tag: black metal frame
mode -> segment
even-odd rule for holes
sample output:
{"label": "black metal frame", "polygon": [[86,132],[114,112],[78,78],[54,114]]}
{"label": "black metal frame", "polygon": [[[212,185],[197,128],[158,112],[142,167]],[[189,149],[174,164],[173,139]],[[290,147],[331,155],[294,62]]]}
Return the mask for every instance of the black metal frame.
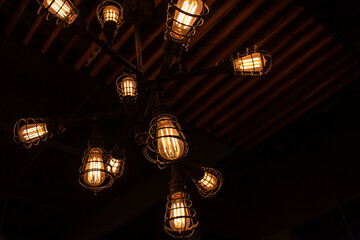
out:
{"label": "black metal frame", "polygon": [[[117,91],[119,95],[120,99],[123,103],[135,103],[137,99],[138,95],[137,85],[137,77],[135,74],[123,72],[117,79],[116,82]],[[126,95],[124,94],[124,90],[121,85],[121,84],[126,78],[129,78],[133,79],[134,85],[132,88],[133,92],[134,92],[134,96]]]}
{"label": "black metal frame", "polygon": [[[37,0],[37,1],[40,5],[39,9],[38,10],[38,14],[40,14],[42,12],[42,8],[44,8],[48,13],[46,17],[46,20],[48,20],[53,17],[56,17],[57,19],[56,24],[58,25],[62,23],[64,23],[64,27],[67,27],[73,23],[76,19],[78,17],[79,11],[75,6],[70,0],[61,0],[63,1],[63,5],[59,8],[57,12],[54,14],[49,11],[49,9],[56,0],[52,0],[52,1],[47,8],[44,3],[47,0]],[[62,8],[67,2],[71,8],[71,10],[67,17],[64,19],[60,19],[60,18],[56,16]]]}

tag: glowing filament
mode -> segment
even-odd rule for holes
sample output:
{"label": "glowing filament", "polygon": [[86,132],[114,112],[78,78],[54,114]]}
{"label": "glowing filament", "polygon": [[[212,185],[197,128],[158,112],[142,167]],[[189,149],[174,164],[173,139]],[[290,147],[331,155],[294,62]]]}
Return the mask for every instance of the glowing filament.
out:
{"label": "glowing filament", "polygon": [[113,173],[113,174],[117,174],[119,172],[121,164],[121,160],[115,159],[116,158],[111,158],[109,164],[108,166],[107,164],[107,171]]}
{"label": "glowing filament", "polygon": [[122,94],[124,97],[127,96],[131,96],[135,97],[136,95],[136,82],[133,78],[129,77],[125,77],[121,82],[121,86]]}
{"label": "glowing filament", "polygon": [[234,63],[233,61],[235,71],[261,71],[263,70],[263,66],[265,66],[266,61],[264,57],[263,58],[261,61],[261,54],[259,53],[253,53],[255,54],[250,54],[238,59],[234,60]]}
{"label": "glowing filament", "polygon": [[169,224],[172,230],[177,231],[180,233],[187,230],[190,226],[190,212],[183,196],[182,193],[176,193],[172,196],[170,214],[170,219]]}
{"label": "glowing filament", "polygon": [[207,191],[210,191],[217,187],[217,178],[213,175],[207,172],[206,171],[202,179],[197,182]]}
{"label": "glowing filament", "polygon": [[21,142],[34,142],[41,138],[43,136],[47,134],[48,134],[47,128],[45,123],[40,123],[38,124],[30,124],[22,126],[19,131],[19,138]]}
{"label": "glowing filament", "polygon": [[[71,23],[75,20],[76,16],[76,14],[71,14],[72,12],[72,8],[68,2],[64,0],[47,0],[45,1],[44,2],[44,6],[49,9],[47,10],[51,13],[56,17],[62,20],[64,20],[68,18],[69,17],[68,23],[70,24]],[[69,15],[70,15],[71,15],[70,18]]]}
{"label": "glowing filament", "polygon": [[87,183],[92,186],[96,186],[100,185],[104,182],[105,178],[104,164],[103,161],[102,154],[102,150],[98,149],[95,148],[90,151],[86,165],[85,170],[84,178]]}
{"label": "glowing filament", "polygon": [[[196,17],[193,17],[185,14],[179,11],[176,11],[175,16],[175,21],[172,28],[173,30],[176,34],[173,33],[172,36],[179,39],[182,39],[184,35],[186,35],[190,28],[194,23],[196,21]],[[190,14],[197,15],[201,13],[203,5],[201,1],[197,0],[180,0],[177,4],[177,5],[181,10]]]}
{"label": "glowing filament", "polygon": [[158,150],[161,156],[166,159],[169,160],[175,160],[179,158],[183,154],[184,150],[184,143],[176,137],[179,137],[179,133],[175,128],[171,120],[165,119],[160,119],[158,122],[157,131],[157,135],[158,139],[157,142]]}
{"label": "glowing filament", "polygon": [[119,18],[119,11],[117,7],[109,5],[110,6],[105,7],[103,10],[104,19],[105,23],[107,21],[112,21],[117,22]]}

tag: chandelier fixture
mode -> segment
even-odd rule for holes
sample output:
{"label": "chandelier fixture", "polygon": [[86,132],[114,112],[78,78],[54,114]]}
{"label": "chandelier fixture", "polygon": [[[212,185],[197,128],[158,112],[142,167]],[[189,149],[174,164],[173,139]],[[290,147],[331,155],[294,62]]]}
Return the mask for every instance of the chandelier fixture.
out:
{"label": "chandelier fixture", "polygon": [[[170,165],[172,174],[164,219],[164,230],[170,235],[177,238],[183,238],[191,236],[199,224],[196,217],[196,212],[192,207],[192,203],[186,189],[187,180],[193,181],[200,195],[206,198],[214,196],[221,188],[223,181],[221,173],[213,168],[193,164],[186,161],[186,156],[189,150],[189,144],[177,118],[173,115],[171,107],[167,104],[162,85],[167,82],[212,72],[212,73],[259,76],[266,74],[271,67],[272,60],[269,52],[260,49],[257,45],[247,48],[244,53],[237,53],[227,59],[221,60],[214,66],[187,71],[178,66],[189,49],[191,37],[195,35],[197,28],[203,25],[205,17],[209,13],[209,9],[203,0],[169,0],[168,3],[164,37],[164,47],[165,53],[160,71],[154,80],[145,79],[142,63],[141,43],[139,26],[151,17],[151,1],[126,0],[121,4],[114,0],[104,0],[97,6],[97,17],[104,34],[106,41],[101,41],[81,17],[74,4],[69,0],[38,0],[40,7],[38,12],[47,11],[47,19],[56,18],[56,24],[61,24],[65,27],[72,25],[76,32],[80,32],[100,46],[102,50],[117,60],[129,70],[121,74],[116,81],[116,89],[123,105],[119,110],[105,113],[96,113],[75,119],[24,118],[19,120],[14,127],[14,142],[23,144],[27,148],[35,146],[48,139],[62,133],[75,122],[86,121],[90,120],[94,122],[92,134],[88,141],[88,146],[84,153],[79,173],[79,181],[82,186],[96,193],[111,186],[115,180],[123,175],[126,159],[126,144],[129,140],[133,129],[135,142],[143,147],[143,154],[147,160],[155,164],[162,170]],[[124,135],[113,147],[111,151],[107,151],[95,120],[106,119],[115,119],[120,116],[126,117],[129,124]],[[136,66],[124,58],[112,47],[113,41],[124,21],[134,24],[134,39],[136,54]],[[150,126],[147,131],[143,129],[144,124]]]}

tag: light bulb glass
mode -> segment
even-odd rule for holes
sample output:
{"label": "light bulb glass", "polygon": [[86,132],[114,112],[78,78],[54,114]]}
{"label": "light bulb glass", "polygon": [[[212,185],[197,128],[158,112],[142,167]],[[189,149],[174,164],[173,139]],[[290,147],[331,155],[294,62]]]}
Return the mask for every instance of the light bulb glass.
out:
{"label": "light bulb glass", "polygon": [[18,134],[19,136],[19,140],[22,142],[31,143],[29,142],[34,142],[41,138],[43,136],[47,134],[48,134],[46,123],[39,123],[37,124],[28,124],[21,127]]}
{"label": "light bulb glass", "polygon": [[105,175],[103,159],[103,152],[101,149],[97,148],[92,148],[94,149],[91,149],[86,163],[85,170],[84,179],[87,184],[91,186],[97,186],[101,185],[104,181],[105,179]]}
{"label": "light bulb glass", "polygon": [[47,10],[51,13],[56,17],[62,20],[68,19],[66,23],[71,24],[75,19],[77,15],[71,10],[73,10],[72,7],[68,1],[62,0],[45,0],[44,2],[44,6],[49,9]]}
{"label": "light bulb glass", "polygon": [[160,118],[157,123],[157,135],[158,139],[157,142],[157,146],[159,153],[164,159],[171,160],[175,160],[181,157],[184,151],[184,142],[176,138],[180,136],[178,131],[175,127],[171,120],[167,118]]}
{"label": "light bulb glass", "polygon": [[136,97],[136,89],[137,87],[136,82],[133,78],[129,77],[125,77],[121,82],[121,89],[123,97],[128,96]]}
{"label": "light bulb glass", "polygon": [[107,165],[107,171],[112,173],[116,175],[116,174],[120,172],[119,171],[121,166],[121,161],[123,160],[114,159],[116,158],[111,157],[110,162],[109,160],[109,165]]}
{"label": "light bulb glass", "polygon": [[265,66],[266,62],[264,55],[263,58],[260,53],[253,53],[237,59],[236,58],[233,62],[235,72],[236,71],[242,72],[245,71],[249,71],[249,72],[253,71],[260,72],[263,70],[263,66]]}
{"label": "light bulb glass", "polygon": [[104,22],[111,21],[118,22],[119,16],[119,11],[117,7],[115,6],[110,5],[106,7],[103,10]]}
{"label": "light bulb glass", "polygon": [[[175,20],[172,27],[173,32],[171,34],[174,38],[181,39],[183,39],[190,29],[191,26],[193,25],[197,18],[185,14],[179,11],[175,11]],[[203,6],[203,4],[201,0],[179,0],[176,6],[183,11],[189,13],[189,14],[198,15],[202,12]]]}
{"label": "light bulb glass", "polygon": [[180,233],[189,229],[191,222],[191,215],[185,200],[184,197],[183,193],[179,192],[176,193],[171,196],[171,200],[170,218],[169,224],[171,229]]}
{"label": "light bulb glass", "polygon": [[218,183],[217,178],[213,175],[207,172],[205,172],[203,178],[198,181],[199,184],[207,191],[211,191],[216,188]]}

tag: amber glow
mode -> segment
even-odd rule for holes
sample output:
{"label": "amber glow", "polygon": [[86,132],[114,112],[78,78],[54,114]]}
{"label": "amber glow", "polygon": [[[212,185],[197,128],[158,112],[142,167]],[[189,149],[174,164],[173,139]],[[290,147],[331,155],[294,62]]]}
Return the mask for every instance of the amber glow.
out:
{"label": "amber glow", "polygon": [[262,57],[262,62],[261,59],[261,54],[259,53],[253,53],[240,58],[234,60],[233,62],[235,71],[261,71],[263,70],[263,66],[265,66],[266,62],[266,61],[265,57]]}
{"label": "amber glow", "polygon": [[160,154],[164,159],[171,160],[175,160],[182,156],[182,155],[184,151],[184,145],[183,141],[182,141],[175,137],[179,135],[179,133],[175,128],[171,120],[169,120],[166,118],[160,118],[160,120],[158,120],[157,127],[157,138],[158,136],[157,144],[158,150]]}
{"label": "amber glow", "polygon": [[18,134],[19,136],[19,140],[22,142],[32,142],[36,141],[48,133],[47,128],[45,123],[41,123],[37,124],[28,124],[21,127]]}
{"label": "amber glow", "polygon": [[207,191],[212,191],[215,187],[216,189],[217,183],[217,178],[213,175],[207,172],[205,172],[203,178],[197,182]]}
{"label": "amber glow", "polygon": [[100,185],[104,182],[105,178],[105,176],[104,165],[102,156],[103,152],[101,149],[97,148],[92,148],[94,149],[91,149],[86,163],[85,170],[84,178],[85,182],[91,186],[96,186]]}
{"label": "amber glow", "polygon": [[121,89],[123,97],[127,96],[131,96],[135,97],[136,95],[136,82],[133,78],[129,77],[125,77],[121,82]]}
{"label": "amber glow", "polygon": [[120,168],[121,164],[121,160],[116,159],[112,157],[109,162],[109,165],[107,165],[107,171],[112,173],[115,174],[119,173]]}
{"label": "amber glow", "polygon": [[172,195],[171,205],[170,214],[170,218],[169,224],[172,230],[177,231],[180,233],[183,231],[187,231],[190,225],[190,212],[187,205],[186,204],[183,194],[179,192]]}
{"label": "amber glow", "polygon": [[[175,21],[171,29],[175,32],[170,34],[172,35],[172,36],[179,39],[183,39],[184,37],[182,36],[186,35],[190,28],[194,23],[197,17],[193,17],[185,14],[179,11],[175,11]],[[181,9],[181,10],[190,14],[197,15],[201,13],[203,8],[203,4],[201,0],[179,0],[177,4],[177,7]]]}
{"label": "amber glow", "polygon": [[112,21],[117,22],[119,18],[119,11],[117,7],[109,5],[110,6],[105,7],[103,10],[104,19],[105,23],[107,21]]}
{"label": "amber glow", "polygon": [[[62,20],[64,20],[68,18],[67,23],[70,24],[74,21],[77,15],[72,13],[72,8],[68,2],[64,0],[45,0],[44,2],[44,6],[49,9],[47,10],[58,18]],[[71,16],[68,15],[70,15],[71,13]]]}

